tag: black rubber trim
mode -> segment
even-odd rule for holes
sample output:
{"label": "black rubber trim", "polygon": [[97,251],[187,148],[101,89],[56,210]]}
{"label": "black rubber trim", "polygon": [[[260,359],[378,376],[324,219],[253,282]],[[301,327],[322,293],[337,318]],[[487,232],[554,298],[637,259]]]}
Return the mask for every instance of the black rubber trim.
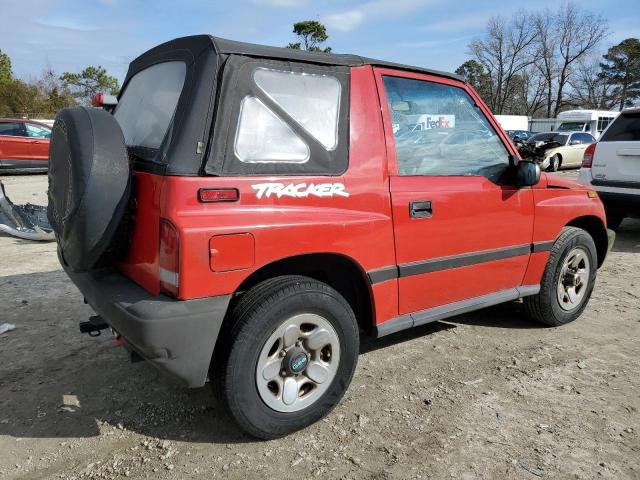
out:
{"label": "black rubber trim", "polygon": [[532,244],[532,253],[536,253],[552,251],[551,250],[555,241],[555,239],[550,241],[536,242]]}
{"label": "black rubber trim", "polygon": [[378,283],[392,279],[416,275],[488,262],[519,256],[531,253],[537,253],[550,251],[555,241],[551,240],[528,244],[462,254],[426,260],[403,264],[396,266],[389,266],[369,271],[368,276],[371,284]]}
{"label": "black rubber trim", "polygon": [[502,303],[515,300],[524,297],[537,294],[540,290],[540,285],[525,285],[477,297],[427,309],[409,314],[400,316],[376,326],[376,337],[380,337],[413,327],[440,320],[461,314],[466,313]]}
{"label": "black rubber trim", "polygon": [[427,273],[461,267],[509,258],[524,255],[531,253],[532,249],[531,244],[520,245],[482,251],[431,259],[399,265],[399,277],[402,277]]}
{"label": "black rubber trim", "polygon": [[370,271],[367,274],[369,278],[371,284],[380,283],[389,280],[398,278],[398,266],[394,265]]}
{"label": "black rubber trim", "polygon": [[596,186],[610,187],[619,188],[640,189],[640,182],[634,181],[605,180],[592,179],[591,185]]}

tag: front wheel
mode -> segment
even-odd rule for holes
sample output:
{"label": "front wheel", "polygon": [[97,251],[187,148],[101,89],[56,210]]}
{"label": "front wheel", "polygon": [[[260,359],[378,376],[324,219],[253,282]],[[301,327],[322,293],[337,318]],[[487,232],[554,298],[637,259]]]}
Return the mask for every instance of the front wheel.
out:
{"label": "front wheel", "polygon": [[229,330],[223,340],[227,348],[214,357],[213,375],[214,389],[242,429],[253,436],[264,439],[276,438],[301,429],[319,420],[329,413],[340,400],[351,382],[357,361],[359,346],[358,326],[352,309],[343,297],[328,285],[306,277],[296,276],[283,276],[264,281],[251,289],[242,296],[232,310]]}
{"label": "front wheel", "polygon": [[524,304],[526,313],[535,320],[548,325],[557,326],[571,322],[579,317],[586,307],[594,286],[597,272],[597,251],[592,237],[584,230],[574,227],[565,227],[553,245],[543,276],[540,287],[540,291],[536,296],[525,297]]}
{"label": "front wheel", "polygon": [[549,170],[555,172],[559,170],[561,165],[561,159],[560,155],[556,154],[551,157],[550,162]]}

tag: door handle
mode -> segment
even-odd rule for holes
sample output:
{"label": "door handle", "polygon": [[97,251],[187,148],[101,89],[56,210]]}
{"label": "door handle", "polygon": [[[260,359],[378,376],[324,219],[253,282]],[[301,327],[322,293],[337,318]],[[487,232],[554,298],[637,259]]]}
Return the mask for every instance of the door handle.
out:
{"label": "door handle", "polygon": [[419,201],[413,201],[409,203],[410,218],[428,218],[432,217],[433,212],[432,207],[432,202],[429,200],[423,200]]}

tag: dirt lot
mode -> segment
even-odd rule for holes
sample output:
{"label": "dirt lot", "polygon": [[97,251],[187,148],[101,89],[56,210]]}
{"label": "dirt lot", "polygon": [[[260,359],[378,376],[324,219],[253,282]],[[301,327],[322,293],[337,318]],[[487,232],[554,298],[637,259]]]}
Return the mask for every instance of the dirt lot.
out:
{"label": "dirt lot", "polygon": [[[244,436],[216,404],[208,388],[186,390],[171,384],[144,363],[129,364],[127,354],[105,335],[95,339],[78,333],[77,323],[92,313],[77,290],[60,270],[53,244],[37,244],[0,235],[0,322],[16,323],[16,330],[0,335],[0,478],[265,478],[373,478],[377,479],[440,478],[472,479],[477,478],[640,478],[640,221],[626,221],[619,232],[617,244],[600,273],[592,301],[580,320],[560,329],[543,328],[524,317],[518,304],[506,305],[432,324],[378,341],[363,339],[357,374],[344,400],[328,418],[306,430],[274,442],[258,442]],[[45,203],[46,176],[2,177],[12,200]]]}

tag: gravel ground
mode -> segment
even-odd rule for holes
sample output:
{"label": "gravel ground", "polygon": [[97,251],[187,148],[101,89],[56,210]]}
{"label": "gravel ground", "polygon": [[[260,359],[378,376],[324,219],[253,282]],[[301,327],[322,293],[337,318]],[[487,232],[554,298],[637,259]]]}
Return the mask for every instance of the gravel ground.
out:
{"label": "gravel ground", "polygon": [[[599,274],[593,298],[581,319],[562,328],[543,328],[527,319],[517,302],[431,324],[376,341],[363,338],[359,363],[352,385],[342,403],[322,422],[281,440],[262,442],[245,437],[215,403],[208,387],[191,391],[173,385],[144,363],[129,364],[127,354],[105,335],[95,339],[78,333],[77,324],[91,314],[78,291],[59,268],[53,243],[33,243],[0,235],[0,323],[16,323],[16,329],[0,335],[0,478],[62,479],[110,478],[353,478],[382,479],[435,478],[511,478],[515,479],[556,478],[640,479],[640,279],[640,221],[625,221],[613,251]],[[2,178],[13,201],[45,203],[46,175]]]}

